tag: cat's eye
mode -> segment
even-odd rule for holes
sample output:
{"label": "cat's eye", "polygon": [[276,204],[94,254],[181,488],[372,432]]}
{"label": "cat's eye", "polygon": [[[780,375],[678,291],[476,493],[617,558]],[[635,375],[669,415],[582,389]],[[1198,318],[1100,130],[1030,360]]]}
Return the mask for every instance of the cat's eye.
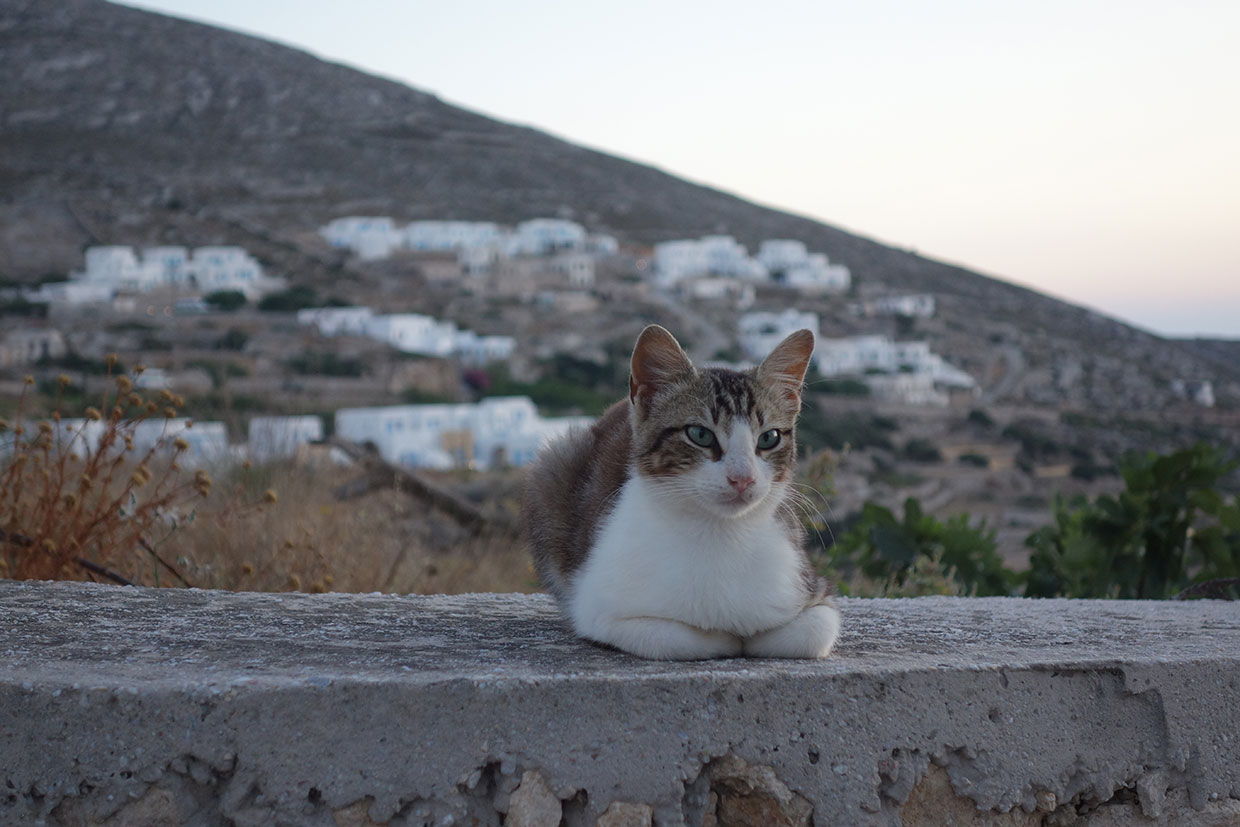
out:
{"label": "cat's eye", "polygon": [[781,435],[779,429],[770,429],[759,435],[756,444],[758,449],[763,450],[769,450],[777,446],[781,440]]}
{"label": "cat's eye", "polygon": [[691,442],[704,448],[710,448],[716,444],[716,438],[714,433],[706,427],[698,425],[688,425],[685,430],[686,435]]}

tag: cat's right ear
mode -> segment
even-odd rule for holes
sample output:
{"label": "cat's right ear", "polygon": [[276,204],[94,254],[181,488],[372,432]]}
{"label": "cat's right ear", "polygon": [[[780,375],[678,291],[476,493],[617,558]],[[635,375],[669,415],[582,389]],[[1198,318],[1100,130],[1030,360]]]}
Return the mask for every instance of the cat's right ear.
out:
{"label": "cat's right ear", "polygon": [[694,373],[693,365],[672,334],[659,325],[649,325],[641,333],[636,343],[632,357],[630,379],[630,402],[636,405],[649,400],[664,385],[686,374]]}

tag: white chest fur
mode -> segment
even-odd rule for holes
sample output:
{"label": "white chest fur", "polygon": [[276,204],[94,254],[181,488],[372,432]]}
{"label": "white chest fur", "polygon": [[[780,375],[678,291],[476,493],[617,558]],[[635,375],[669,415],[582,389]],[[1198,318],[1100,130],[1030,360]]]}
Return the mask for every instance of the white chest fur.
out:
{"label": "white chest fur", "polygon": [[633,618],[659,618],[678,621],[700,629],[721,631],[744,637],[788,623],[805,607],[799,554],[770,507],[732,519],[675,510],[653,485],[635,474],[623,487],[616,506],[600,529],[593,549],[573,579],[569,604],[573,623],[580,635],[606,640],[602,631],[615,622]]}

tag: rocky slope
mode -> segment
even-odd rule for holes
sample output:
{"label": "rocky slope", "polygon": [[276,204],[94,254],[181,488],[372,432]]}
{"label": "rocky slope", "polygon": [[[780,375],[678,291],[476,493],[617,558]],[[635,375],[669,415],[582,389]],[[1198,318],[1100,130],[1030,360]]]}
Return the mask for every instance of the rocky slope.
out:
{"label": "rocky slope", "polygon": [[[291,270],[319,267],[286,241],[338,215],[362,213],[513,221],[540,215],[563,215],[639,243],[712,232],[732,233],[750,246],[767,237],[794,237],[848,265],[864,288],[927,291],[939,296],[941,321],[928,331],[935,347],[995,385],[1002,379],[1007,401],[1059,402],[1083,407],[1163,409],[1177,404],[1168,388],[1172,378],[1212,379],[1223,405],[1240,400],[1240,365],[1211,348],[1167,341],[1029,290],[887,246],[811,220],[759,206],[645,166],[578,147],[531,129],[515,127],[446,104],[431,95],[255,38],[95,0],[0,0],[0,76],[11,79],[0,96],[0,276],[21,280],[80,267],[82,246],[93,243],[245,243]],[[1020,354],[1019,365],[992,357],[1004,349]]]}

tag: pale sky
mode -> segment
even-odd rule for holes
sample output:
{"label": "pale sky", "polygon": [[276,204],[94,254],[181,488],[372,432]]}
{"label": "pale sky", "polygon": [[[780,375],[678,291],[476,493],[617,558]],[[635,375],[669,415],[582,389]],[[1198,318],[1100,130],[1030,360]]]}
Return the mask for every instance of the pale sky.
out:
{"label": "pale sky", "polygon": [[1240,337],[1240,1],[1149,2],[910,0],[804,0],[597,3],[586,0],[403,2],[392,0],[142,0],[135,5],[263,36],[436,94],[450,103],[654,166],[682,177],[1081,303],[1162,334]]}

